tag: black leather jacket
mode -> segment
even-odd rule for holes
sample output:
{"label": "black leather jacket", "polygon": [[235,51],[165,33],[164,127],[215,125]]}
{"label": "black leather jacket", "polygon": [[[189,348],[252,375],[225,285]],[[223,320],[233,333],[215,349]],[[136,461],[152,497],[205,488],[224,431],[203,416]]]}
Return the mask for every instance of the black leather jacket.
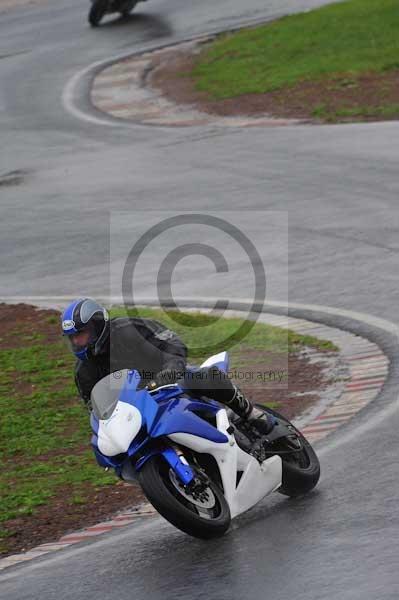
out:
{"label": "black leather jacket", "polygon": [[75,380],[79,393],[85,404],[89,403],[91,390],[99,380],[113,372],[128,368],[138,370],[142,379],[142,385],[152,380],[158,372],[164,369],[174,369],[182,372],[186,366],[187,348],[178,336],[160,323],[152,319],[125,317],[116,317],[109,320],[109,333],[99,351],[95,356],[91,354],[87,360],[78,360],[75,367]]}

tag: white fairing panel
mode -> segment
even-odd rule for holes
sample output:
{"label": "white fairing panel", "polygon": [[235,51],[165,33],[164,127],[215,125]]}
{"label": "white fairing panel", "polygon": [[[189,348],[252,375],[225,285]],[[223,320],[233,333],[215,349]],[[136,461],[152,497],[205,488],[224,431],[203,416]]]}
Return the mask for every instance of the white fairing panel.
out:
{"label": "white fairing panel", "polygon": [[[253,506],[268,494],[280,487],[282,475],[282,464],[280,456],[274,456],[266,460],[261,465],[256,459],[245,452],[238,446],[233,435],[226,432],[229,425],[226,409],[221,409],[217,414],[217,428],[226,435],[229,440],[225,443],[217,443],[191,434],[181,433],[170,434],[169,438],[176,442],[201,453],[211,454],[217,462],[221,477],[225,496],[230,508],[231,516],[235,517]],[[242,473],[238,486],[236,484],[238,471]]]}
{"label": "white fairing panel", "polygon": [[98,439],[98,447],[101,453],[107,456],[114,456],[127,451],[131,443],[141,428],[142,424],[142,419],[140,411],[135,407],[119,400],[110,418],[106,420],[99,420]]}
{"label": "white fairing panel", "polygon": [[228,353],[224,351],[214,355],[213,355],[204,361],[200,366],[200,368],[210,367],[214,365],[222,364],[228,360],[227,354]]}

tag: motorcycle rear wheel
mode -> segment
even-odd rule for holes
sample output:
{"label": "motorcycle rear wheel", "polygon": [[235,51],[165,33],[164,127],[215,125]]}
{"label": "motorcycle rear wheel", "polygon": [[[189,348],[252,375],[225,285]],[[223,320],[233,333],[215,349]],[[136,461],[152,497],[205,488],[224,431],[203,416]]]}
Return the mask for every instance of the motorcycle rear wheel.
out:
{"label": "motorcycle rear wheel", "polygon": [[[296,497],[304,495],[311,491],[318,483],[320,476],[320,465],[319,460],[314,450],[309,442],[301,432],[289,421],[279,413],[267,407],[260,405],[256,405],[261,409],[277,418],[277,419],[290,426],[298,439],[302,447],[301,452],[294,452],[282,455],[282,484],[278,491],[282,494],[292,497]],[[293,449],[287,437],[286,442],[287,450]]]}
{"label": "motorcycle rear wheel", "polygon": [[107,11],[108,5],[108,0],[95,0],[92,5],[89,12],[88,17],[89,24],[93,27],[97,27]]}
{"label": "motorcycle rear wheel", "polygon": [[131,3],[130,2],[130,6],[127,8],[123,8],[123,9],[119,11],[122,17],[122,18],[126,18],[131,14],[138,3],[138,0],[137,2]]}
{"label": "motorcycle rear wheel", "polygon": [[203,504],[194,497],[190,497],[190,493],[178,481],[172,470],[163,458],[158,455],[150,458],[143,466],[139,473],[139,482],[147,498],[157,511],[172,524],[182,531],[197,538],[208,539],[219,537],[223,535],[229,527],[231,519],[229,507],[221,489],[209,479],[205,490],[208,498]]}

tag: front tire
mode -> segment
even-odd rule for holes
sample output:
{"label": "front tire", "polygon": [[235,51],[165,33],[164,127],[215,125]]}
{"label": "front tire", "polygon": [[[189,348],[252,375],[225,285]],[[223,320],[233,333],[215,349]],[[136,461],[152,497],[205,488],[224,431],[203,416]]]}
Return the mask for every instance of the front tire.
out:
{"label": "front tire", "polygon": [[158,512],[172,524],[182,531],[197,538],[208,539],[222,536],[228,529],[231,519],[229,507],[223,493],[217,485],[208,479],[206,488],[208,499],[203,504],[193,497],[190,500],[190,495],[178,481],[171,468],[161,456],[157,455],[150,458],[143,466],[139,473],[139,481],[146,497]]}
{"label": "front tire", "polygon": [[[281,456],[282,460],[282,484],[278,491],[282,494],[292,497],[297,497],[309,493],[317,484],[320,477],[320,465],[319,460],[314,450],[309,442],[301,432],[289,421],[279,413],[267,407],[258,405],[260,408],[274,416],[285,424],[290,426],[294,434],[298,439],[302,447],[302,451],[289,453]],[[290,440],[285,437],[286,450],[290,448]]]}
{"label": "front tire", "polygon": [[107,11],[108,5],[108,0],[95,0],[92,5],[89,12],[88,17],[89,24],[93,27],[97,27]]}

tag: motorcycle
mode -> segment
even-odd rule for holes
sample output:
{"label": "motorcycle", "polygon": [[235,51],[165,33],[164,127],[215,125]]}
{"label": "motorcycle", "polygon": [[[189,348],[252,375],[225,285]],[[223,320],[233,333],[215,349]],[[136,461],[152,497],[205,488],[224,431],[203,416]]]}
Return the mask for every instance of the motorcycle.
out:
{"label": "motorcycle", "polygon": [[[133,370],[124,370],[108,375],[95,385],[91,394],[91,410],[92,445],[98,464],[106,468],[113,468],[120,479],[140,485],[147,499],[160,514],[178,529],[194,537],[209,539],[223,535],[229,527],[231,520],[254,506],[267,495],[275,491],[292,497],[304,495],[316,486],[320,475],[320,465],[316,453],[302,434],[284,417],[275,411],[259,405],[273,419],[273,429],[265,436],[261,436],[250,424],[216,401],[202,398],[193,399],[176,383],[163,385],[154,389],[149,386],[139,389],[140,374]],[[224,372],[228,372],[228,354],[223,352],[209,358],[200,367],[216,366]]]}
{"label": "motorcycle", "polygon": [[143,0],[91,0],[92,4],[88,16],[88,20],[91,26],[94,27],[98,26],[105,14],[114,13],[120,13],[123,17],[127,17],[133,10],[139,1],[145,1]]}

